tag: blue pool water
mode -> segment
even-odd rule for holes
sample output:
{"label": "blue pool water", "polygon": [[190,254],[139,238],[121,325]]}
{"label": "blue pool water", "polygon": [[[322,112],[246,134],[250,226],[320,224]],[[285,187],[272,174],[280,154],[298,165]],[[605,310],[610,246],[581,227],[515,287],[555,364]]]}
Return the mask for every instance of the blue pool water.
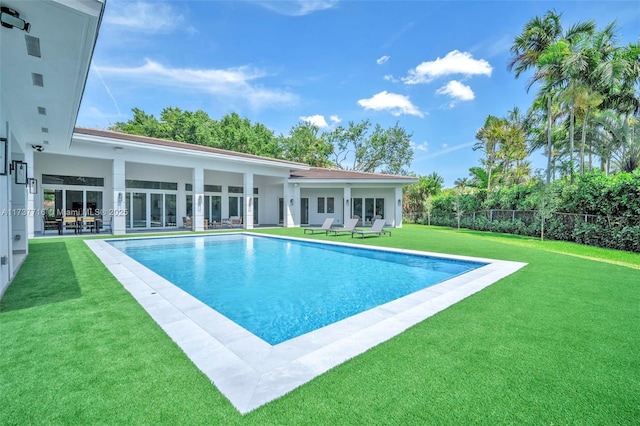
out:
{"label": "blue pool water", "polygon": [[175,238],[120,240],[110,242],[113,246],[272,345],[285,341],[459,275],[485,265],[479,263],[381,251],[241,234]]}

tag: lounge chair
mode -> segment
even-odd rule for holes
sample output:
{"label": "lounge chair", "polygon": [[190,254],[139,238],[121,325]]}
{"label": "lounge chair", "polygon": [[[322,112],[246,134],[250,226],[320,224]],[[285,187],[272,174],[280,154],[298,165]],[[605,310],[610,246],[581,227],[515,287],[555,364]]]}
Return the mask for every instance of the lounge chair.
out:
{"label": "lounge chair", "polygon": [[337,237],[338,233],[349,233],[354,231],[359,221],[359,218],[352,218],[341,228],[336,228],[334,227],[328,230],[327,233],[332,232],[333,232],[335,237],[336,235]]}
{"label": "lounge chair", "polygon": [[352,239],[355,234],[359,234],[363,238],[367,235],[377,235],[379,236],[385,234],[389,234],[391,237],[391,232],[383,229],[386,221],[383,219],[376,219],[370,229],[366,230],[352,230]]}
{"label": "lounge chair", "polygon": [[321,227],[308,227],[304,228],[304,234],[308,233],[309,231],[312,235],[316,232],[324,232],[326,236],[331,229],[333,224],[334,218],[327,218]]}
{"label": "lounge chair", "polygon": [[242,227],[242,216],[231,216],[229,219],[229,225],[232,229],[233,228],[236,226],[234,225],[238,225],[238,227]]}

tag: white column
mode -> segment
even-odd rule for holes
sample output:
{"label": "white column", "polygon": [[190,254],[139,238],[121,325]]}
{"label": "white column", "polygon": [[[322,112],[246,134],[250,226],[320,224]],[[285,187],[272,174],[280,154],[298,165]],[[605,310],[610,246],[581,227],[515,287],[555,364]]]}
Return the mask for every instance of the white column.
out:
{"label": "white column", "polygon": [[201,167],[195,167],[193,171],[192,183],[193,187],[193,217],[192,222],[193,230],[198,231],[204,231],[204,169]]}
{"label": "white column", "polygon": [[244,210],[243,227],[246,229],[253,229],[254,216],[253,203],[253,173],[243,173],[244,201]]}
{"label": "white column", "polygon": [[288,183],[286,179],[283,185],[283,187],[284,223],[283,222],[284,227],[291,227],[295,226],[295,213],[294,186]]}
{"label": "white column", "polygon": [[348,185],[344,187],[343,192],[343,224],[347,224],[348,221],[351,217],[351,187],[352,186]]}
{"label": "white column", "polygon": [[126,232],[126,218],[127,214],[126,207],[126,187],[125,164],[125,160],[120,157],[116,157],[113,161],[112,180],[113,184],[112,207],[109,218],[103,214],[103,220],[107,221],[112,219],[111,225],[113,235],[124,235]]}
{"label": "white column", "polygon": [[[34,233],[36,225],[35,220],[39,221],[38,228],[43,227],[42,216],[35,214],[35,199],[36,195],[30,193],[28,183],[26,188],[26,207],[27,217],[25,218],[26,222],[27,239],[31,239],[34,238]],[[33,151],[28,150],[25,154],[25,161],[28,165],[27,170],[27,178],[35,178],[34,165],[34,158]],[[25,248],[28,254],[28,243]]]}
{"label": "white column", "polygon": [[398,185],[395,189],[395,197],[394,201],[395,215],[394,225],[397,229],[402,227],[402,212],[403,214],[402,207],[402,186]]}

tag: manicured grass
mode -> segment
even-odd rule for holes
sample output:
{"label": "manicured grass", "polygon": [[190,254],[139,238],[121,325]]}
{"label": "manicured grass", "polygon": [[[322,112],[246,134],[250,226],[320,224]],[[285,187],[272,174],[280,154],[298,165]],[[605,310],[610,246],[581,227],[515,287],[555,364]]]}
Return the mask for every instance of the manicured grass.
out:
{"label": "manicured grass", "polygon": [[[356,239],[315,235],[313,239],[326,239],[528,262],[527,267],[419,324],[400,335],[339,366],[289,394],[242,417],[96,259],[80,238],[37,239],[30,243],[30,255],[0,304],[0,424],[428,424],[634,424],[640,417],[640,255],[527,238],[409,225],[387,237]],[[302,237],[301,229],[276,229],[261,232]]]}

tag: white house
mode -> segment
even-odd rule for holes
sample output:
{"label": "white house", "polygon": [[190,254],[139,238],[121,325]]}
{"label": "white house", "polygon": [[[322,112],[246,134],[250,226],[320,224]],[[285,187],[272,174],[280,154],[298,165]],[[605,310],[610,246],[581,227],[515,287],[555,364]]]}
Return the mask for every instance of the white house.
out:
{"label": "white house", "polygon": [[74,127],[105,3],[97,0],[47,0],[23,2],[14,0],[0,2],[3,8],[0,35],[1,56],[0,67],[0,134],[2,138],[0,174],[0,298],[28,252],[28,240],[45,232],[45,218],[81,215],[96,217],[115,234],[145,230],[176,229],[181,227],[201,231],[211,224],[235,216],[242,217],[242,227],[318,225],[331,216],[338,225],[357,215],[365,224],[377,215],[384,218],[388,226],[400,227],[402,223],[402,187],[417,180],[409,177],[314,168],[303,164],[183,143],[101,130]]}

